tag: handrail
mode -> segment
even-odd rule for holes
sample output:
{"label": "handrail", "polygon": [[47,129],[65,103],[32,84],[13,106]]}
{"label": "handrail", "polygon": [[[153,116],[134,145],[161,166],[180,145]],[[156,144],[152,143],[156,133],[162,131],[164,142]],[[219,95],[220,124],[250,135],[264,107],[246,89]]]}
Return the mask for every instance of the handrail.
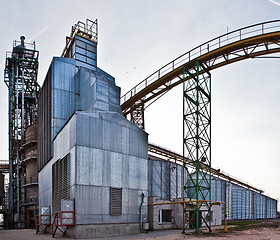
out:
{"label": "handrail", "polygon": [[[35,224],[36,234],[41,230],[45,233],[46,233],[47,227],[51,225],[51,215],[37,215],[35,220]],[[45,226],[45,228],[42,227]]]}
{"label": "handrail", "polygon": [[[52,238],[54,238],[57,229],[58,229],[63,233],[63,237],[67,231],[68,227],[71,226],[75,226],[76,224],[75,215],[75,211],[59,211],[54,213],[54,216],[52,224]],[[65,226],[67,227],[62,231],[59,227],[62,227]],[[70,217],[68,217],[62,216],[65,214],[70,214]],[[71,223],[65,223],[64,219],[65,221],[70,220]]]}
{"label": "handrail", "polygon": [[121,97],[121,105],[142,90],[157,80],[179,67],[183,64],[191,61],[209,52],[230,44],[249,38],[274,32],[280,31],[280,20],[271,20],[273,21],[264,22],[252,25],[238,29],[222,35],[206,42],[202,44],[183,54],[172,61],[165,65],[155,72],[131,89]]}
{"label": "handrail", "polygon": [[[75,211],[59,211],[54,213],[54,217],[53,224],[57,226],[74,226],[75,224]],[[62,220],[73,220],[73,222],[71,223],[66,223]],[[62,215],[66,214],[68,214],[67,213],[71,214],[71,217],[66,217]]]}
{"label": "handrail", "polygon": [[86,23],[84,23],[80,21],[72,27],[72,31],[71,32],[70,37],[66,37],[66,45],[61,56],[61,57],[65,57],[66,53],[72,42],[72,41],[76,35],[78,35],[86,38],[91,41],[95,42],[97,45],[98,39],[98,30],[97,19],[94,21],[87,19],[86,18]]}
{"label": "handrail", "polygon": [[56,224],[55,224],[57,220],[58,216],[58,212],[55,212],[54,214],[53,221],[51,225],[52,233],[52,238],[53,238],[55,234],[54,230],[54,226],[56,226]]}

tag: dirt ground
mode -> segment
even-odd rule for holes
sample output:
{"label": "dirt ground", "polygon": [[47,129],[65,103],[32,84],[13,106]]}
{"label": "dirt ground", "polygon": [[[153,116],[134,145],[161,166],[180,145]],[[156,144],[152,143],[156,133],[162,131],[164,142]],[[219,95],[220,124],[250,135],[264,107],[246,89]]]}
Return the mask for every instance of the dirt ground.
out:
{"label": "dirt ground", "polygon": [[[274,228],[265,228],[249,229],[241,231],[236,231],[228,233],[217,233],[219,228],[213,230],[213,234],[199,235],[198,236],[181,234],[179,230],[157,231],[152,231],[145,234],[141,234],[130,236],[119,237],[107,238],[110,240],[138,239],[147,240],[184,240],[182,239],[191,240],[216,240],[214,239],[223,240],[280,240],[280,228],[272,227]],[[35,234],[35,230],[26,229],[22,230],[0,230],[0,240],[26,240],[30,239],[35,240],[48,240],[53,239],[50,234]],[[56,235],[55,239],[72,239],[66,237],[62,238]]]}
{"label": "dirt ground", "polygon": [[184,239],[189,240],[216,240],[214,239],[223,240],[280,240],[280,228],[261,228],[259,229],[253,229],[241,231],[234,232],[232,233],[215,235],[211,236],[197,236],[178,234],[174,234],[163,236],[151,238],[144,238],[144,240],[151,240],[149,239],[158,240],[180,240]]}

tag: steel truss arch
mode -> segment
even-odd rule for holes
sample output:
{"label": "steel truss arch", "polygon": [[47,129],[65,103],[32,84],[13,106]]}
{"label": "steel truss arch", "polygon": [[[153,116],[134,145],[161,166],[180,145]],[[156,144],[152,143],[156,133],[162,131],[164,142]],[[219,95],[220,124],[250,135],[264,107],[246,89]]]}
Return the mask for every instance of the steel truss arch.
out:
{"label": "steel truss arch", "polygon": [[[137,85],[121,97],[121,108],[124,116],[127,116],[140,107],[137,105],[145,106],[144,109],[177,85],[183,83],[183,68],[188,68],[194,65],[197,60],[201,62],[207,68],[199,73],[203,73],[205,70],[210,71],[223,66],[243,60],[269,54],[277,53],[280,52],[280,20],[274,20],[253,25],[236,30],[220,36],[198,46],[175,59],[158,70]],[[185,80],[190,79],[189,75]]]}

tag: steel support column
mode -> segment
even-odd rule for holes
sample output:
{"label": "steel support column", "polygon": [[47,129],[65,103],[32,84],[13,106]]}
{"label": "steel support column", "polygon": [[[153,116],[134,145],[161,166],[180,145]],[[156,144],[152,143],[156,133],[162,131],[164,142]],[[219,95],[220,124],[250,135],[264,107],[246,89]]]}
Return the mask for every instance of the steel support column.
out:
{"label": "steel support column", "polygon": [[145,111],[144,101],[141,99],[140,101],[136,102],[135,106],[135,109],[133,105],[134,110],[132,111],[130,116],[130,120],[140,128],[144,130],[145,129],[144,118],[144,109]]}
{"label": "steel support column", "polygon": [[[183,201],[190,200],[211,200],[211,103],[211,75],[200,61],[196,61],[194,66],[191,68],[184,68],[183,79],[184,77],[183,92],[183,154],[184,160],[183,164],[187,177],[184,173],[183,196]],[[197,234],[203,223],[207,226],[211,233],[211,208],[210,203],[205,201],[206,202],[198,202],[184,206],[183,233],[186,228],[195,228]],[[187,167],[187,161],[192,161],[194,166],[193,168]]]}

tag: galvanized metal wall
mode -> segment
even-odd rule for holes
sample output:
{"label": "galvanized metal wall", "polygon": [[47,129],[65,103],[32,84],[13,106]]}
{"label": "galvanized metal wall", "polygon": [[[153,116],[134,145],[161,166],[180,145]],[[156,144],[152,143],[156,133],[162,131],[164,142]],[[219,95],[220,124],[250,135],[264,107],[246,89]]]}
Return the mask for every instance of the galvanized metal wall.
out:
{"label": "galvanized metal wall", "polygon": [[[147,179],[148,137],[146,133],[121,115],[120,102],[120,88],[115,85],[115,79],[105,72],[99,69],[95,71],[75,65],[76,59],[54,58],[51,67],[51,95],[51,142],[53,139],[53,150],[52,158],[48,161],[42,162],[39,178],[40,183],[39,190],[40,206],[53,206],[52,192],[53,193],[51,178],[59,178],[59,176],[52,176],[52,166],[60,159],[69,156],[69,164],[67,168],[69,173],[69,197],[76,200],[76,224],[125,223],[139,223],[139,207],[141,203],[141,194],[144,193],[144,203],[142,209],[143,222],[147,221],[147,208],[148,184]],[[122,214],[118,216],[110,216],[110,189],[112,188],[122,188]]]}
{"label": "galvanized metal wall", "polygon": [[75,110],[76,93],[75,90],[74,78],[76,71],[75,60],[71,59],[54,57],[43,86],[39,96],[38,111],[38,170],[40,171],[43,167],[53,156],[53,140],[64,125],[68,120]]}
{"label": "galvanized metal wall", "polygon": [[53,155],[53,140],[75,111],[109,111],[121,113],[120,102],[120,88],[116,86],[114,78],[100,69],[97,69],[97,72],[81,67],[76,67],[76,59],[54,57],[41,91],[39,99],[38,116],[38,129],[39,133],[38,144],[38,169],[41,170],[46,163],[50,160]]}
{"label": "galvanized metal wall", "polygon": [[51,106],[52,100],[51,102],[52,94],[51,88],[52,86],[52,67],[50,67],[47,74],[43,85],[39,95],[38,104],[38,123],[37,121],[38,129],[38,140],[37,138],[38,144],[37,143],[38,151],[38,158],[37,162],[38,166],[38,171],[40,171],[45,164],[50,160],[52,155],[51,148],[51,140],[52,142],[51,135]]}
{"label": "galvanized metal wall", "polygon": [[[70,159],[69,182],[70,198],[75,199],[76,205],[76,214],[77,224],[120,223],[139,223],[139,208],[141,201],[141,194],[144,193],[145,197],[142,211],[143,215],[143,220],[147,219],[147,199],[148,193],[147,188],[148,184],[147,175],[147,134],[117,113],[110,113],[106,112],[92,113],[76,112],[54,140],[54,155],[53,159],[59,159],[68,154]],[[40,185],[40,206],[52,206],[52,199],[47,195],[52,192],[50,180],[51,171],[51,166],[55,161],[53,160],[48,163],[39,174],[41,178]],[[122,204],[122,214],[119,216],[110,216],[110,187],[121,188],[123,201]]]}
{"label": "galvanized metal wall", "polygon": [[76,62],[77,66],[79,66],[96,71],[97,69],[97,44],[82,37],[76,35],[74,38],[73,43],[70,48],[69,51],[69,57],[76,59],[77,63]]}
{"label": "galvanized metal wall", "polygon": [[[243,187],[215,177],[212,177],[211,188],[211,201],[227,202],[227,212],[228,219],[236,220],[241,219],[253,219],[276,218],[277,206],[277,200]],[[156,158],[151,156],[148,163],[148,181],[149,197],[155,196],[158,199],[167,200],[171,200],[174,198],[178,198],[182,196],[182,166],[162,160]],[[224,220],[225,211],[224,205],[222,205],[222,216]]]}
{"label": "galvanized metal wall", "polygon": [[79,94],[79,99],[80,100],[76,101],[76,106],[79,102],[79,108],[77,105],[77,110],[86,111],[108,111],[117,112],[121,114],[120,101],[120,88],[115,85],[115,79],[111,76],[105,72],[98,68],[96,73],[90,70],[85,68],[80,68],[80,69],[75,79],[76,84],[77,88],[77,94]]}
{"label": "galvanized metal wall", "polygon": [[[135,223],[139,222],[139,209],[142,192],[146,197],[144,200],[144,206],[147,204],[147,189],[148,184],[147,179],[147,134],[117,113],[102,112],[96,113],[88,113],[78,112],[74,115],[75,119],[76,129],[75,135],[76,140],[75,145],[75,181],[71,187],[71,197],[76,198],[76,208],[77,224],[83,224],[106,223]],[[122,214],[118,216],[110,216],[110,187],[122,188]],[[147,218],[147,208],[143,207],[143,216]]]}
{"label": "galvanized metal wall", "polygon": [[[216,201],[227,202],[228,219],[236,220],[241,219],[257,219],[272,218],[276,218],[277,206],[277,200],[273,199],[269,197],[246,188],[217,178],[212,178],[212,188],[211,190],[212,200]],[[224,217],[224,206],[223,208],[223,219]]]}
{"label": "galvanized metal wall", "polygon": [[182,176],[183,167],[177,164],[159,159],[150,155],[148,163],[148,185],[149,197],[155,196],[157,199],[170,200],[177,198],[181,198],[182,196],[183,179]]}

